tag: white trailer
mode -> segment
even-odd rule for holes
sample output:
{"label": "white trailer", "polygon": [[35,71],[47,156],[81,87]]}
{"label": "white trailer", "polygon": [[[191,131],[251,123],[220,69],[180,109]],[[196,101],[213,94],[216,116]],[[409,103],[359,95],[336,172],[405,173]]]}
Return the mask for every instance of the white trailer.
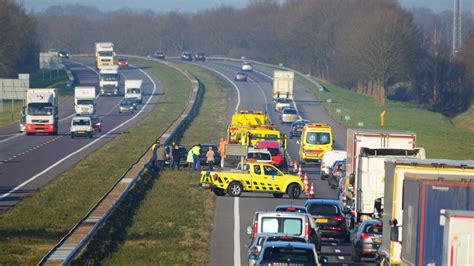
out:
{"label": "white trailer", "polygon": [[95,113],[95,106],[96,88],[92,86],[78,86],[76,87],[75,88],[75,96],[74,100],[75,106],[75,110],[76,114],[81,115],[90,115]]}
{"label": "white trailer", "polygon": [[113,66],[109,66],[105,67],[104,65],[100,71],[100,79],[99,83],[100,87],[100,94],[103,95],[119,95],[119,82],[120,78],[119,71],[119,67],[115,65]]}
{"label": "white trailer", "polygon": [[294,72],[290,71],[285,71],[275,70],[273,74],[273,99],[282,98],[293,99],[293,90],[294,76]]}
{"label": "white trailer", "polygon": [[443,240],[443,265],[474,265],[474,211],[446,210],[441,210],[440,219],[440,225],[444,227]]}
{"label": "white trailer", "polygon": [[143,100],[142,98],[143,98],[142,94],[143,94],[142,90],[142,86],[143,80],[138,80],[133,79],[129,80],[125,80],[125,98],[133,99],[136,103],[141,104],[142,104]]}

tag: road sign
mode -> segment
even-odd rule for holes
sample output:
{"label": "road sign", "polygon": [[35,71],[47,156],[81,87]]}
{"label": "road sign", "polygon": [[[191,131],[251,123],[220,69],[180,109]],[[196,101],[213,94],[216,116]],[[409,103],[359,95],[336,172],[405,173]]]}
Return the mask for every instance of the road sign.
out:
{"label": "road sign", "polygon": [[63,69],[61,57],[57,56],[57,54],[51,53],[40,53],[39,60],[40,69],[57,70]]}
{"label": "road sign", "polygon": [[337,108],[336,111],[336,113],[341,113],[341,109],[339,108]]}
{"label": "road sign", "polygon": [[345,115],[344,118],[344,119],[347,123],[351,118],[351,116],[349,115]]}
{"label": "road sign", "polygon": [[364,127],[364,122],[358,122],[358,127],[360,128]]}
{"label": "road sign", "polygon": [[332,103],[334,101],[331,99],[327,99],[326,102],[328,103]]}

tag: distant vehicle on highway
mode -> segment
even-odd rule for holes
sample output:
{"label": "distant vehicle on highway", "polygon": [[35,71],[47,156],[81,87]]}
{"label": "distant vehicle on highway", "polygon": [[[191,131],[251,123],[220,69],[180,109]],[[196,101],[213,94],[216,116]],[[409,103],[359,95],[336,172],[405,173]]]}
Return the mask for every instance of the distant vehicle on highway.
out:
{"label": "distant vehicle on highway", "polygon": [[250,63],[246,62],[245,61],[241,67],[241,70],[244,71],[252,72],[253,70],[253,65]]}
{"label": "distant vehicle on highway", "polygon": [[90,116],[77,116],[72,118],[71,122],[71,126],[70,130],[71,138],[80,137],[86,137],[93,138],[93,137],[95,130],[92,125],[92,120]]}
{"label": "distant vehicle on highway", "polygon": [[347,152],[344,150],[332,150],[326,152],[324,157],[321,161],[321,165],[320,170],[321,179],[323,180],[327,178],[329,174],[329,171],[333,163],[338,160],[345,160],[347,157]]}
{"label": "distant vehicle on highway", "polygon": [[275,207],[275,211],[278,212],[289,212],[304,213],[308,213],[306,208],[305,206],[291,205],[278,205]]}
{"label": "distant vehicle on highway", "polygon": [[101,133],[102,131],[102,119],[101,119],[96,115],[90,115],[90,116],[92,123],[92,127],[97,131]]}
{"label": "distant vehicle on highway", "polygon": [[119,108],[119,113],[128,112],[132,112],[133,114],[136,109],[136,103],[130,99],[128,98],[123,98],[120,103]]}
{"label": "distant vehicle on highway", "polygon": [[328,185],[329,185],[331,189],[335,189],[338,187],[340,179],[345,177],[346,161],[344,160],[339,160],[334,162],[330,169],[328,179]]}
{"label": "distant vehicle on highway", "polygon": [[244,72],[238,72],[235,77],[234,80],[237,81],[245,81],[245,83],[248,79],[248,75]]}
{"label": "distant vehicle on highway", "polygon": [[203,63],[206,59],[205,54],[204,52],[196,52],[195,55],[195,61],[203,61]]}
{"label": "distant vehicle on highway", "polygon": [[19,132],[21,133],[25,132],[26,124],[26,116],[22,116],[20,120],[19,121]]}
{"label": "distant vehicle on highway", "polygon": [[359,226],[357,232],[355,232],[354,237],[352,241],[352,260],[355,262],[360,262],[362,257],[374,257],[381,244],[382,236],[382,222],[378,220],[365,220]]}
{"label": "distant vehicle on highway", "polygon": [[291,107],[290,99],[286,98],[277,98],[273,101],[275,101],[275,110],[276,112],[280,112],[281,109],[285,107]]}
{"label": "distant vehicle on highway", "polygon": [[124,57],[118,59],[118,66],[121,67],[128,67],[129,63],[127,58],[122,58]]}
{"label": "distant vehicle on highway", "polygon": [[181,61],[187,61],[191,62],[193,60],[192,56],[190,52],[183,52],[181,55]]}
{"label": "distant vehicle on highway", "polygon": [[165,53],[161,51],[156,51],[154,55],[156,59],[163,60],[165,60]]}
{"label": "distant vehicle on highway", "polygon": [[281,113],[280,116],[280,118],[281,124],[288,123],[292,123],[298,120],[298,113],[296,109],[291,107],[287,108],[284,108]]}
{"label": "distant vehicle on highway", "polygon": [[70,54],[66,51],[62,50],[59,50],[57,53],[57,54],[59,57],[69,59]]}
{"label": "distant vehicle on highway", "polygon": [[256,261],[256,265],[313,265],[317,266],[321,265],[320,260],[323,262],[327,262],[329,260],[325,257],[319,258],[317,253],[313,244],[293,242],[266,242],[261,249],[261,253],[257,262]]}
{"label": "distant vehicle on highway", "polygon": [[337,200],[325,199],[311,199],[306,201],[304,206],[307,208],[308,212],[315,220],[320,230],[323,237],[340,239],[340,242],[350,242],[350,233],[346,223],[346,213],[350,211],[345,209],[344,208],[341,202]]}
{"label": "distant vehicle on highway", "polygon": [[333,146],[333,141],[332,130],[330,126],[325,124],[319,123],[310,123],[305,126],[301,134],[300,142],[299,155],[300,161],[304,163],[309,162],[318,162],[323,159],[326,151],[332,150]]}
{"label": "distant vehicle on highway", "polygon": [[303,129],[306,124],[310,123],[310,121],[308,120],[298,120],[294,122],[293,122],[290,128],[290,133],[289,135],[290,139],[294,137],[300,137]]}

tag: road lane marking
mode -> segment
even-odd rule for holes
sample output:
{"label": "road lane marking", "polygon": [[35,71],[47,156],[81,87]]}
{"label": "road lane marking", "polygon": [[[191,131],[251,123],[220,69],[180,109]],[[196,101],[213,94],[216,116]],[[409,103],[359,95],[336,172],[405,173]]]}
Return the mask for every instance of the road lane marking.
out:
{"label": "road lane marking", "polygon": [[336,252],[334,253],[341,253],[341,251],[342,250],[338,249],[333,250]]}
{"label": "road lane marking", "polygon": [[[150,96],[143,107],[133,116],[129,119],[125,121],[103,135],[79,149],[62,158],[62,159],[51,165],[39,173],[30,178],[14,188],[0,196],[0,201],[7,197],[14,193],[18,190],[30,183],[68,159],[93,145],[118,129],[122,127],[130,122],[139,116],[145,109],[145,108],[149,103],[154,96]],[[153,90],[152,95],[154,95],[156,90],[157,86],[155,82],[148,73],[141,69],[136,68],[144,74],[149,78],[153,85]]]}
{"label": "road lane marking", "polygon": [[342,256],[338,256],[339,261],[340,260],[344,260],[344,257]]}

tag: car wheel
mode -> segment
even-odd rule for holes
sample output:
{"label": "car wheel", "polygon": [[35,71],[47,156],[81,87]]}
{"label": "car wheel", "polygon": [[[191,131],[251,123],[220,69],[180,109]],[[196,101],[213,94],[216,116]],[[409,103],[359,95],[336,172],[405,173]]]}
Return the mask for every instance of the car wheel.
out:
{"label": "car wheel", "polygon": [[299,198],[299,197],[301,193],[301,187],[297,184],[291,184],[288,188],[287,192],[289,196],[291,199],[295,199]]}
{"label": "car wheel", "polygon": [[229,184],[227,191],[228,194],[233,197],[237,197],[241,195],[242,193],[242,185],[238,182],[231,182],[233,183]]}
{"label": "car wheel", "polygon": [[75,134],[71,134],[71,139],[74,139],[75,136],[73,135]]}
{"label": "car wheel", "polygon": [[225,196],[226,192],[225,190],[221,189],[214,189],[213,191],[216,196]]}
{"label": "car wheel", "polygon": [[91,134],[93,133],[89,134],[89,138],[92,139],[93,138],[93,134]]}
{"label": "car wheel", "polygon": [[273,193],[273,197],[276,198],[282,198],[284,194],[282,193]]}
{"label": "car wheel", "polygon": [[352,248],[352,261],[357,262],[361,262],[361,258],[357,253],[354,246]]}

